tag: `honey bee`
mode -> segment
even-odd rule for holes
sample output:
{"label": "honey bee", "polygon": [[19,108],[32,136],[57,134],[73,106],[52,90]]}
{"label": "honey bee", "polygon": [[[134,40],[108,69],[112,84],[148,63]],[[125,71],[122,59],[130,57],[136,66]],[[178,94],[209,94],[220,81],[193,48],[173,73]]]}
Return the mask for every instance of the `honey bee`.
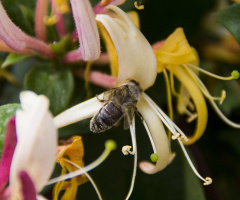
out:
{"label": "honey bee", "polygon": [[100,102],[104,102],[105,104],[103,106],[99,111],[91,120],[90,125],[90,129],[91,131],[96,133],[103,132],[109,129],[124,117],[124,129],[127,130],[130,126],[132,122],[133,117],[136,110],[136,105],[139,100],[141,96],[142,90],[138,82],[134,80],[129,80],[129,81],[123,84],[118,87],[111,89],[105,92],[102,100],[99,99]]}

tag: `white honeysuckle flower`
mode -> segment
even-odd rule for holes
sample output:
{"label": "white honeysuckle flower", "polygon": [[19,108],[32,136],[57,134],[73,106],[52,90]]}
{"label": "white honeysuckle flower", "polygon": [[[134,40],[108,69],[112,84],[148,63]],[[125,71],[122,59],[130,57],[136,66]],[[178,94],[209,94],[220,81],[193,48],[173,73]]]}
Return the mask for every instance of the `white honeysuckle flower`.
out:
{"label": "white honeysuckle flower", "polygon": [[21,184],[18,175],[20,171],[24,171],[28,174],[32,181],[38,194],[46,184],[50,177],[53,171],[55,166],[55,162],[57,143],[57,130],[54,123],[52,115],[49,110],[49,101],[47,97],[43,95],[38,95],[33,92],[29,91],[25,91],[20,93],[20,98],[22,109],[16,112],[16,124],[17,144],[14,153],[10,170],[10,184],[12,199],[18,198],[21,193]]}
{"label": "white honeysuckle flower", "polygon": [[[157,74],[157,61],[154,53],[149,43],[140,31],[131,20],[126,13],[119,8],[114,6],[107,6],[107,8],[115,12],[116,16],[113,18],[107,15],[101,14],[97,15],[96,19],[107,31],[112,40],[118,56],[118,74],[116,88],[128,80],[132,79],[138,82],[143,90],[145,90],[154,84]],[[137,105],[137,110],[142,116],[143,123],[148,133],[155,155],[157,155],[156,164],[153,164],[149,162],[141,162],[139,166],[145,172],[151,174],[155,173],[163,169],[171,162],[175,155],[171,151],[167,135],[163,126],[162,123],[168,128],[180,144],[187,159],[194,172],[208,185],[212,180],[202,178],[197,172],[190,160],[182,143],[181,139],[187,140],[185,135],[151,99],[148,95],[142,92],[142,96]],[[74,123],[81,120],[89,118],[95,115],[103,105],[96,97],[79,104],[65,111],[54,118],[55,123],[58,128]],[[133,122],[130,128],[132,139],[132,150],[127,145],[124,149],[124,154],[130,154],[134,155],[134,166],[131,187],[126,199],[129,198],[133,189],[135,179],[137,162],[137,147],[135,133],[135,121],[133,118]],[[99,95],[99,99],[103,99],[103,94]]]}

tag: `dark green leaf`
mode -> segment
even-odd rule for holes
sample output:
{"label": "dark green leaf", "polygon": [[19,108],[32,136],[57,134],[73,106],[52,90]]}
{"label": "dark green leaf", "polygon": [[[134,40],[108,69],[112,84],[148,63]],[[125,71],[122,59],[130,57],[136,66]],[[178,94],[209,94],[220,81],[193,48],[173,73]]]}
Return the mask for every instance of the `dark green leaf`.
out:
{"label": "dark green leaf", "polygon": [[47,96],[50,100],[50,109],[54,115],[55,115],[64,110],[67,106],[72,96],[72,94],[74,86],[73,77],[71,71],[67,69],[54,68],[50,66],[38,65],[37,65],[29,71],[25,78],[24,83],[24,88],[28,90],[32,90],[38,94],[43,94]]}
{"label": "dark green leaf", "polygon": [[34,35],[34,10],[30,9],[30,8],[23,5],[21,5],[19,6],[26,24],[28,28],[30,33],[33,35]]}
{"label": "dark green leaf", "polygon": [[11,65],[24,60],[30,57],[30,55],[22,55],[11,53],[11,55],[10,53],[2,64],[1,67],[4,68],[5,68]]}
{"label": "dark green leaf", "polygon": [[239,44],[240,44],[240,4],[234,4],[225,9],[216,13],[215,16],[218,22],[224,26],[225,28],[229,30],[234,37],[235,37]]}
{"label": "dark green leaf", "polygon": [[0,106],[0,156],[1,158],[2,150],[3,142],[5,130],[7,123],[10,117],[14,115],[16,111],[16,110],[20,108],[20,104],[5,104],[7,105]]}

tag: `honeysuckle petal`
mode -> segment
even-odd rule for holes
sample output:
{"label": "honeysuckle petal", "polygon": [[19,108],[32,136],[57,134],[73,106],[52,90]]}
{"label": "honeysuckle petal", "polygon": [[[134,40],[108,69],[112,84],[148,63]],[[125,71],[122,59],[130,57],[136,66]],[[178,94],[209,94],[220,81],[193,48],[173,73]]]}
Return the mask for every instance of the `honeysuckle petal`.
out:
{"label": "honeysuckle petal", "polygon": [[53,57],[54,55],[48,45],[41,41],[37,39],[31,37],[26,34],[22,31],[10,20],[1,3],[0,4],[0,39],[8,46],[12,49],[18,51],[22,50],[25,48],[29,48],[37,51],[48,57]]}
{"label": "honeysuckle petal", "polygon": [[194,134],[192,136],[188,136],[189,141],[183,141],[183,143],[189,145],[193,143],[201,137],[205,130],[207,122],[207,118],[208,118],[206,102],[200,89],[199,88],[184,69],[180,66],[171,66],[171,70],[173,73],[179,80],[184,86],[187,90],[189,94],[193,101],[196,108],[197,118],[197,122]]}
{"label": "honeysuckle petal", "polygon": [[[64,144],[58,146],[57,161],[58,162],[59,162],[63,169],[61,175],[65,174],[66,173],[66,169],[70,172],[74,171],[78,169],[76,166],[74,166],[68,162],[65,161],[65,159],[69,160],[73,163],[80,167],[84,167],[83,159],[84,151],[82,140],[80,136],[73,136],[72,138],[66,141],[59,141]],[[63,195],[62,199],[75,199],[78,185],[82,184],[88,180],[84,174],[83,175],[76,177],[73,178],[69,181],[71,182],[67,181],[57,183],[54,187],[54,199],[58,199],[59,192],[64,189],[67,191]]]}
{"label": "honeysuckle petal", "polygon": [[16,135],[15,122],[15,116],[9,120],[9,121],[7,125],[4,139],[2,155],[1,154],[0,169],[0,193],[2,192],[7,183],[9,178],[10,168],[14,151],[16,145],[17,139]]}
{"label": "honeysuckle petal", "polygon": [[[103,26],[99,25],[99,29],[102,37],[106,46],[107,52],[109,56],[110,59],[110,63],[111,75],[117,77],[118,73],[118,56],[112,40],[107,30]],[[127,13],[129,17],[133,20],[134,24],[139,28],[140,25],[139,18],[138,14],[136,12],[132,11]]]}
{"label": "honeysuckle petal", "polygon": [[159,50],[157,50],[156,55],[158,62],[158,73],[160,73],[166,65],[178,65],[183,64],[190,63],[196,60],[198,58],[196,58],[192,48],[190,46],[185,36],[182,28],[177,28],[164,42]]}
{"label": "honeysuckle petal", "polygon": [[34,184],[37,193],[40,192],[43,187],[46,183],[50,176],[54,168],[55,164],[55,160],[57,144],[57,132],[53,120],[51,113],[49,111],[49,101],[46,96],[42,95],[37,95],[30,91],[25,91],[20,93],[20,100],[22,104],[22,110],[18,110],[16,113],[16,125],[17,139],[18,141],[14,153],[11,166],[10,173],[10,185],[13,196],[13,200],[20,192],[22,187],[20,181],[18,177],[19,172],[23,170],[27,172]]}
{"label": "honeysuckle petal", "polygon": [[80,45],[79,49],[83,60],[87,61],[91,61],[95,60],[99,57],[100,53],[100,44],[99,35],[97,27],[95,20],[95,14],[89,1],[87,0],[71,0],[72,11],[76,26]]}
{"label": "honeysuckle petal", "polygon": [[36,199],[36,191],[34,185],[34,184],[31,179],[29,175],[28,175],[26,171],[20,171],[19,176],[21,183],[21,185],[23,185],[21,194],[23,199],[26,200],[31,200]]}
{"label": "honeysuckle petal", "polygon": [[[97,5],[96,7],[95,5],[94,11],[96,14],[103,13],[107,10],[106,7],[108,5],[103,5],[101,0]],[[126,0],[109,0],[108,6],[109,5],[115,5],[115,6],[123,4]]]}
{"label": "honeysuckle petal", "polygon": [[114,6],[108,6],[108,8],[114,11],[118,16],[117,18],[111,18],[110,16],[99,14],[96,16],[96,20],[100,22],[106,29],[111,37],[115,47],[117,53],[118,59],[118,74],[117,85],[119,85],[127,79],[133,79],[137,80],[140,84],[143,90],[144,90],[153,85],[155,81],[157,73],[157,61],[151,46],[143,35],[126,13],[119,8]]}
{"label": "honeysuckle petal", "polygon": [[[103,105],[103,104],[98,101],[96,97],[76,105],[61,113],[54,118],[54,122],[57,128],[60,128],[76,122],[92,117],[93,117],[93,115],[97,113]],[[98,98],[102,99],[103,95],[99,95]]]}
{"label": "honeysuckle petal", "polygon": [[44,22],[44,18],[47,14],[47,12],[48,0],[37,0],[36,4],[35,17],[35,31],[37,38],[43,41],[46,41],[46,24]]}
{"label": "honeysuckle petal", "polygon": [[159,157],[157,162],[155,165],[151,163],[146,161],[140,162],[139,166],[143,172],[150,174],[153,174],[165,168],[171,161],[172,155],[169,144],[168,138],[166,132],[160,119],[154,111],[150,106],[145,100],[144,98],[141,98],[137,105],[137,108],[139,112],[140,112],[147,124],[155,144],[156,150]]}
{"label": "honeysuckle petal", "polygon": [[0,52],[14,53],[17,54],[30,54],[33,52],[30,50],[25,48],[25,49],[18,51],[14,50],[7,46],[4,42],[0,40]]}

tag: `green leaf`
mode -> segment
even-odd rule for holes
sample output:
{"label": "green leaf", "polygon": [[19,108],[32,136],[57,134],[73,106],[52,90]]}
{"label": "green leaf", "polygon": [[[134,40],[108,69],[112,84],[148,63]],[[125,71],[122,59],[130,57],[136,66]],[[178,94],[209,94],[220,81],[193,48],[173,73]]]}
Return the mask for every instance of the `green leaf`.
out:
{"label": "green leaf", "polygon": [[240,46],[240,4],[238,4],[236,3],[223,10],[218,12],[215,14],[216,20],[226,28],[235,38],[239,44]]}
{"label": "green leaf", "polygon": [[45,95],[49,98],[50,102],[50,108],[51,112],[55,115],[62,111],[66,109],[70,100],[71,99],[74,87],[74,83],[72,74],[70,70],[68,69],[58,68],[54,68],[48,65],[49,66],[43,65],[37,65],[29,71],[25,77],[24,84],[24,88],[27,90],[31,90],[38,94],[43,94]]}
{"label": "green leaf", "polygon": [[15,114],[16,110],[20,108],[20,104],[5,104],[7,105],[0,106],[0,156],[1,158],[3,143],[4,135],[6,126],[8,122],[9,118]]}
{"label": "green leaf", "polygon": [[36,34],[34,32],[34,10],[30,9],[30,8],[23,5],[19,5],[20,9],[20,10],[22,13],[23,17],[25,21],[25,23],[27,26],[32,35]]}
{"label": "green leaf", "polygon": [[9,54],[3,63],[2,62],[1,68],[5,68],[11,65],[24,60],[30,57],[30,55],[21,55],[12,53],[10,54]]}
{"label": "green leaf", "polygon": [[[184,156],[182,156],[182,168],[184,179],[184,195],[185,193],[184,199],[187,200],[206,200],[205,195],[203,190],[203,186],[199,179],[194,173],[189,164]],[[192,157],[190,155],[191,160],[193,161]]]}

